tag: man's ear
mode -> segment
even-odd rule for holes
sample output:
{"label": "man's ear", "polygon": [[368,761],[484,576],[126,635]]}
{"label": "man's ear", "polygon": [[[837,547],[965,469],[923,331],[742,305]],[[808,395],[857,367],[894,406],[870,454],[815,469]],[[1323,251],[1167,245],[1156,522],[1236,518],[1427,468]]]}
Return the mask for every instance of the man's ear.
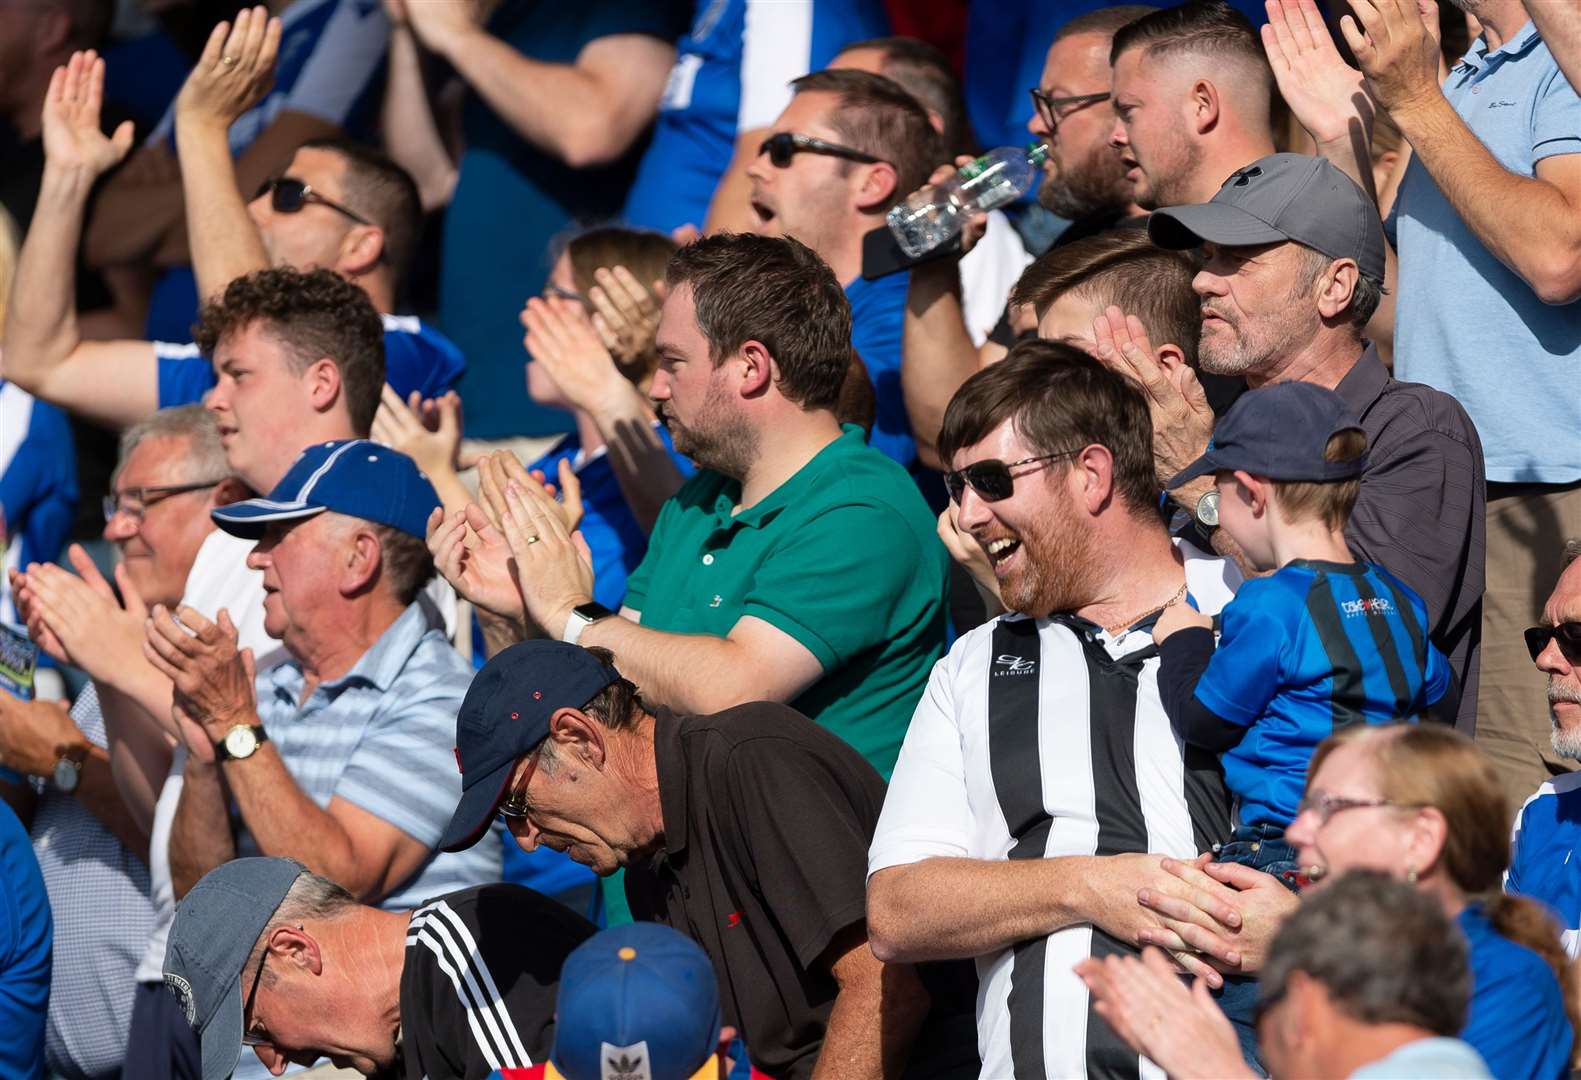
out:
{"label": "man's ear", "polygon": [[268,948],[273,958],[284,960],[288,966],[298,968],[314,975],[322,974],[323,960],[319,944],[313,936],[297,926],[283,926],[277,928],[270,934]]}
{"label": "man's ear", "polygon": [[341,374],[337,364],[326,356],[313,362],[300,377],[306,386],[310,402],[317,412],[328,412],[342,395],[342,383]]}
{"label": "man's ear", "polygon": [[1212,81],[1205,79],[1198,79],[1193,84],[1188,95],[1188,112],[1191,118],[1192,130],[1199,135],[1207,133],[1217,126],[1221,118],[1222,104],[1219,91]]}
{"label": "man's ear", "polygon": [[549,738],[555,741],[561,760],[583,761],[592,769],[601,769],[607,757],[607,729],[598,721],[576,708],[562,707],[551,715],[549,723]]}
{"label": "man's ear", "polygon": [[733,361],[741,365],[741,375],[738,392],[742,398],[762,396],[772,385],[776,373],[772,357],[764,344],[756,340],[749,340],[742,345]]}
{"label": "man's ear", "polygon": [[382,543],[373,528],[364,522],[358,522],[353,531],[351,541],[346,551],[346,559],[340,590],[345,597],[359,594],[368,588],[378,579],[382,566]]}
{"label": "man's ear", "polygon": [[[1112,454],[1107,447],[1096,443],[1088,446],[1074,459],[1072,472],[1078,477],[1081,484],[1080,498],[1087,513],[1095,515],[1109,502],[1114,490],[1114,464]],[[1058,475],[1058,470],[1049,470],[1053,475]]]}
{"label": "man's ear", "polygon": [[385,233],[378,225],[359,225],[349,230],[342,242],[338,269],[346,276],[354,278],[370,273],[379,265],[385,253]]}
{"label": "man's ear", "polygon": [[254,493],[248,485],[238,478],[233,476],[223,480],[213,489],[209,505],[211,509],[224,506],[254,497]]}
{"label": "man's ear", "polygon": [[1189,365],[1182,349],[1176,345],[1169,342],[1155,347],[1155,357],[1167,373],[1173,377],[1178,370]]}
{"label": "man's ear", "polygon": [[897,194],[898,177],[893,165],[886,161],[858,166],[865,172],[858,192],[858,209],[865,213],[876,213],[886,210]]}
{"label": "man's ear", "polygon": [[1317,299],[1319,313],[1326,320],[1343,317],[1359,282],[1359,268],[1356,262],[1350,259],[1340,259],[1332,263],[1321,279],[1322,288]]}

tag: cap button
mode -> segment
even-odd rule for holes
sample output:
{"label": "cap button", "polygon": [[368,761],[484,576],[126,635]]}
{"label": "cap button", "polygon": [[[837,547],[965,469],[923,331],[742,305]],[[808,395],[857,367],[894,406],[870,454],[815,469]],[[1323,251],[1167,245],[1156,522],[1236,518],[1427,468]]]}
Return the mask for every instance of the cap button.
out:
{"label": "cap button", "polygon": [[618,951],[617,955],[621,960],[628,961],[634,960],[637,954],[635,949],[629,946],[625,946]]}

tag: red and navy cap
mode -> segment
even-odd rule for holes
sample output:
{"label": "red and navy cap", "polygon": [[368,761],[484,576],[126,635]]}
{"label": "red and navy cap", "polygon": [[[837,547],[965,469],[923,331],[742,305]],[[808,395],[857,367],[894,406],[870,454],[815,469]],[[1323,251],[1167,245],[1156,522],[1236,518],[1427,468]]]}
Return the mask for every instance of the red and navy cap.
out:
{"label": "red and navy cap", "polygon": [[471,682],[458,715],[456,756],[463,778],[462,798],[438,845],[442,851],[459,851],[474,845],[487,831],[507,790],[514,764],[548,736],[550,718],[559,708],[582,708],[621,675],[582,647],[558,641],[536,640],[514,644],[491,659]]}

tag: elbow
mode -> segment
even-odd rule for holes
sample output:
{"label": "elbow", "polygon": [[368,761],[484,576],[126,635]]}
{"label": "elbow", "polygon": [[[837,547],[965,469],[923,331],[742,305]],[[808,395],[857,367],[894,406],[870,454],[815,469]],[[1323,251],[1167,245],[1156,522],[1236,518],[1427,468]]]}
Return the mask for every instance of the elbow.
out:
{"label": "elbow", "polygon": [[915,945],[907,931],[917,924],[905,910],[903,881],[897,881],[897,875],[904,876],[904,868],[891,868],[877,873],[869,879],[867,897],[867,931],[870,948],[877,959],[886,964],[912,962],[920,958],[915,953]]}
{"label": "elbow", "polygon": [[630,144],[630,140],[614,138],[606,121],[610,118],[599,117],[596,122],[590,121],[578,123],[561,139],[560,156],[565,165],[575,169],[593,168],[609,165],[622,156]]}

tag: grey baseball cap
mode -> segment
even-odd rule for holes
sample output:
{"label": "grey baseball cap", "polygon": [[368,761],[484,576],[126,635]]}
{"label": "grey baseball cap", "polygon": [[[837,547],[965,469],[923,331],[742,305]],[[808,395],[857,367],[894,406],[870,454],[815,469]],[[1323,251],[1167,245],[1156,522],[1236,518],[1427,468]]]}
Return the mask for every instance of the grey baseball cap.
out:
{"label": "grey baseball cap", "polygon": [[1209,203],[1163,208],[1152,213],[1148,225],[1150,238],[1162,248],[1187,249],[1208,242],[1228,247],[1253,246],[1293,240],[1335,259],[1354,259],[1363,275],[1382,283],[1385,273],[1385,240],[1376,205],[1355,182],[1323,158],[1281,152],[1260,159],[1230,175]]}
{"label": "grey baseball cap", "polygon": [[180,998],[186,1020],[199,1035],[203,1080],[224,1080],[234,1072],[240,1057],[244,1025],[241,975],[255,944],[297,878],[307,870],[302,864],[287,858],[244,858],[228,862],[205,875],[177,905],[169,936],[163,971],[166,986]]}

